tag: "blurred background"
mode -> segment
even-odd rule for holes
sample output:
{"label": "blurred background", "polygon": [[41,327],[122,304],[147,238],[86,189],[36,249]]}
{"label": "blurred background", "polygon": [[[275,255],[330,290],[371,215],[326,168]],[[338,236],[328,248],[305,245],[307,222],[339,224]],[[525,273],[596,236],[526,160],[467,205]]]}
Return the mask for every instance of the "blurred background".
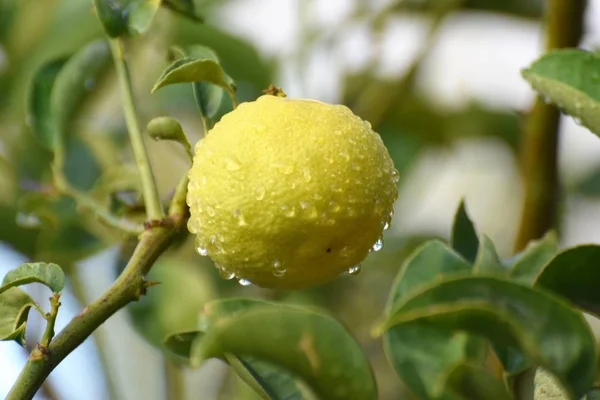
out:
{"label": "blurred background", "polygon": [[[171,327],[193,328],[195,317],[207,299],[240,295],[317,305],[329,309],[361,342],[374,366],[382,399],[404,398],[400,381],[383,357],[381,342],[370,337],[370,329],[381,314],[392,280],[407,255],[419,244],[432,237],[448,238],[455,209],[463,196],[479,231],[491,236],[502,256],[510,256],[518,227],[524,193],[518,155],[524,115],[535,97],[519,73],[543,51],[542,0],[195,0],[198,11],[207,23],[195,23],[162,9],[148,34],[127,44],[141,126],[160,114],[179,119],[194,143],[204,134],[189,84],[170,86],[150,96],[150,88],[167,64],[168,46],[201,43],[214,48],[227,72],[236,80],[241,102],[255,99],[271,82],[282,87],[289,96],[346,104],[381,133],[401,175],[399,196],[391,229],[386,232],[384,250],[368,257],[359,276],[344,276],[329,284],[306,291],[286,292],[239,286],[235,281],[221,280],[209,260],[196,255],[190,240],[161,258],[150,278],[164,282],[141,301],[118,313],[56,369],[38,399],[168,399],[166,380],[173,368],[156,346]],[[127,246],[119,246],[120,236],[85,213],[81,215],[69,199],[57,199],[41,208],[35,194],[51,192],[49,165],[52,156],[35,141],[28,126],[27,105],[30,83],[36,71],[48,61],[70,54],[103,34],[89,1],[56,0],[0,0],[0,276],[26,260],[58,262],[70,276],[57,324],[61,328],[111,284],[127,255]],[[73,185],[109,201],[96,191],[99,176],[110,177],[111,167],[132,161],[113,69],[109,67],[101,79],[84,84],[89,92],[68,142],[67,174]],[[565,193],[560,206],[561,246],[600,241],[600,140],[566,116],[561,119],[559,163],[562,188]],[[246,387],[219,360],[185,374],[190,399],[254,399]],[[147,142],[161,191],[166,197],[188,165],[183,151],[176,144]],[[0,397],[6,394],[22,368],[27,352],[12,342],[0,342]],[[596,50],[600,39],[600,0],[589,0],[582,48]],[[29,346],[34,346],[43,326],[32,311],[28,333]],[[27,290],[46,307],[49,292],[32,284]],[[220,115],[232,109],[224,99]]]}

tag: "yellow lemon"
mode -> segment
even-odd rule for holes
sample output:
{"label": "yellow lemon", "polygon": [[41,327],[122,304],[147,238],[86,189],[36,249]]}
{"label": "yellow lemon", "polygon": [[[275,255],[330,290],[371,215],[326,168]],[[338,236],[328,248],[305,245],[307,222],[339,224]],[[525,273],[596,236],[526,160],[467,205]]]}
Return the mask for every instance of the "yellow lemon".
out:
{"label": "yellow lemon", "polygon": [[190,170],[187,200],[191,215],[187,227],[195,236],[199,254],[210,256],[225,278],[236,278],[243,284],[252,283],[262,287],[289,288],[303,288],[327,282],[344,272],[356,273],[369,251],[381,248],[382,231],[388,227],[397,195],[398,173],[379,135],[372,130],[370,124],[357,117],[345,106],[328,104],[312,100],[295,100],[265,94],[253,102],[243,103],[226,116],[196,145],[193,165]]}

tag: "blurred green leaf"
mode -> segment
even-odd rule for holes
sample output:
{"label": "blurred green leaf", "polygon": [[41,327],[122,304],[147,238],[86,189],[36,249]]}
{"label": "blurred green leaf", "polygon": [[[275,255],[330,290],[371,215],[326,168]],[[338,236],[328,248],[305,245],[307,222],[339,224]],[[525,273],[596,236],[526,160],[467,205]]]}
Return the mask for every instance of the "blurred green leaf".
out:
{"label": "blurred green leaf", "polygon": [[25,345],[25,333],[27,320],[30,309],[36,304],[32,298],[20,289],[14,287],[0,294],[0,341],[13,340],[23,346]]}
{"label": "blurred green leaf", "polygon": [[147,277],[147,281],[160,282],[157,286],[148,288],[147,294],[138,302],[130,305],[127,309],[137,331],[154,346],[161,347],[166,337],[173,333],[189,331],[197,328],[199,312],[208,300],[215,297],[215,290],[205,273],[195,265],[190,264],[177,260],[161,260],[155,264]]}
{"label": "blurred green leaf", "polygon": [[51,228],[56,228],[59,223],[57,214],[52,208],[52,199],[46,194],[38,192],[28,192],[19,198],[17,207],[18,211],[17,218],[17,222],[20,226],[27,227],[38,227],[41,225],[45,225]]}
{"label": "blurred green leaf", "polygon": [[186,57],[175,61],[164,71],[157,81],[152,89],[152,93],[164,86],[179,83],[209,82],[226,90],[235,102],[235,95],[236,87],[233,79],[226,74],[218,62],[209,58]]}
{"label": "blurred green leaf", "polygon": [[157,11],[161,4],[161,0],[132,0],[127,7],[127,16],[128,14],[127,23],[128,31],[131,36],[139,35],[144,33],[148,30]]}
{"label": "blurred green leaf", "polygon": [[89,190],[94,186],[94,182],[98,179],[102,172],[102,168],[99,163],[96,156],[85,141],[78,136],[72,134],[67,140],[65,148],[66,158],[64,162],[63,171],[69,183],[77,189],[85,191]]}
{"label": "blurred green leaf", "polygon": [[498,255],[496,248],[490,238],[483,234],[481,236],[476,259],[474,265],[474,273],[479,274],[489,274],[501,276],[506,275],[507,271],[503,266]]}
{"label": "blurred green leaf", "polygon": [[27,121],[31,128],[33,133],[38,141],[45,147],[51,150],[60,145],[60,132],[57,128],[52,109],[51,97],[51,93],[58,75],[61,69],[65,63],[67,59],[59,59],[47,63],[37,72],[32,83],[28,103],[28,114]]}
{"label": "blurred green leaf", "polygon": [[456,212],[452,229],[451,243],[453,248],[469,262],[474,263],[477,256],[478,250],[479,240],[473,224],[466,210],[466,205],[463,199]]}
{"label": "blurred green leaf", "polygon": [[600,83],[600,55],[582,50],[572,49],[564,49],[550,52],[544,55],[522,72],[523,76],[539,94],[549,101],[555,104],[597,135],[600,135]]}
{"label": "blurred green leaf", "polygon": [[[462,9],[505,13],[523,17],[538,18],[543,15],[544,3],[540,0],[465,0],[459,3]],[[456,3],[456,0],[398,0],[392,10],[420,10],[425,11],[434,10],[441,3]]]}
{"label": "blurred green leaf", "polygon": [[107,35],[114,38],[122,35],[127,32],[127,14],[124,6],[118,0],[93,0],[93,2],[96,14],[102,25]]}
{"label": "blurred green leaf", "polygon": [[449,280],[433,285],[410,298],[396,304],[382,328],[390,331],[410,329],[422,325],[431,328],[467,332],[485,337],[493,343],[521,349],[538,364],[554,374],[574,397],[578,398],[584,395],[592,385],[596,372],[596,353],[595,340],[583,316],[561,300],[547,292],[490,277],[473,276]]}
{"label": "blurred green leaf", "polygon": [[121,164],[104,170],[100,176],[96,181],[91,191],[92,196],[100,200],[107,200],[111,194],[118,192],[133,191],[141,193],[142,189],[141,184],[141,180],[139,175],[139,171],[135,165],[129,164]]}
{"label": "blurred green leaf", "polygon": [[105,40],[98,40],[90,43],[73,55],[61,69],[56,78],[56,81],[51,94],[51,113],[53,118],[56,118],[56,125],[59,132],[64,138],[68,130],[69,126],[84,100],[95,86],[96,82],[100,75],[110,63],[111,58],[109,47]]}
{"label": "blurred green leaf", "polygon": [[388,312],[397,302],[410,296],[421,287],[430,283],[445,275],[456,274],[470,274],[472,267],[461,256],[440,241],[433,240],[426,243],[413,252],[410,258],[408,258],[400,269],[393,284],[392,289],[387,305]]}
{"label": "blurred green leaf", "polygon": [[329,399],[377,399],[377,391],[372,371],[359,345],[337,321],[328,316],[312,310],[286,305],[263,305],[243,311],[234,316],[221,318],[212,325],[198,342],[194,344],[192,351],[192,365],[199,365],[202,361],[212,357],[223,357],[227,354],[256,358],[280,366],[302,378],[315,392],[318,396]]}
{"label": "blurred green leaf", "polygon": [[55,293],[61,292],[65,284],[65,276],[63,271],[60,266],[52,263],[34,262],[36,263],[24,263],[7,273],[4,278],[0,287],[0,293],[4,292],[10,288],[36,282],[44,285],[48,287]]}
{"label": "blurred green leaf", "polygon": [[525,284],[533,284],[540,272],[555,255],[558,251],[558,239],[555,232],[548,232],[542,239],[529,243],[527,247],[522,253],[518,259],[511,268],[510,273],[511,278]]}
{"label": "blurred green leaf", "polygon": [[196,15],[195,5],[193,0],[163,0],[162,5],[194,21],[199,22],[203,22],[203,18],[197,14]]}
{"label": "blurred green leaf", "polygon": [[600,317],[600,292],[599,288],[600,280],[600,246],[589,244],[570,248],[562,251],[549,261],[539,272],[534,285],[543,287],[566,298],[578,307]]}
{"label": "blurred green leaf", "polygon": [[600,168],[596,168],[591,171],[582,177],[579,181],[575,183],[573,188],[571,190],[577,194],[580,194],[589,197],[596,198],[600,196]]}
{"label": "blurred green leaf", "polygon": [[513,398],[503,383],[492,377],[488,371],[481,367],[468,364],[459,364],[450,370],[449,374],[445,378],[445,382],[440,387],[450,390],[457,395],[460,399],[479,400],[510,400]]}
{"label": "blurred green leaf", "polygon": [[195,339],[199,336],[203,335],[203,332],[198,330],[192,330],[188,332],[184,332],[174,333],[167,335],[162,344],[165,350],[169,352],[173,355],[187,360],[191,357],[191,352],[193,343]]}

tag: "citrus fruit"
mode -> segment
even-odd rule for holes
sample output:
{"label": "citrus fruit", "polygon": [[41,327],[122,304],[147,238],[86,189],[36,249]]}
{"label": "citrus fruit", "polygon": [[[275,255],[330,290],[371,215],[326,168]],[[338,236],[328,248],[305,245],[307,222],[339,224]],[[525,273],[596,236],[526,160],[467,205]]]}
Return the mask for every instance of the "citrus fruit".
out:
{"label": "citrus fruit", "polygon": [[397,192],[398,173],[379,135],[345,106],[328,104],[312,100],[296,100],[265,94],[253,102],[243,103],[221,119],[195,147],[195,157],[190,171],[187,201],[190,208],[189,231],[196,235],[196,246],[200,254],[210,256],[225,278],[236,278],[243,284],[252,283],[262,287],[289,288],[303,288],[330,281],[343,272],[357,273],[359,264],[371,250],[378,250],[382,244],[382,231],[389,225]]}

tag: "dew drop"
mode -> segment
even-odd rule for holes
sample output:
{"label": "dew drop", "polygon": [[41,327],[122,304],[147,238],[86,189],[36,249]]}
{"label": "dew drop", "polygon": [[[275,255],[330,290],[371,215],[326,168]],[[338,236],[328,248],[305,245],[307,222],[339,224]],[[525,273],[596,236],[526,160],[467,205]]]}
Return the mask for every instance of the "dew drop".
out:
{"label": "dew drop", "polygon": [[341,207],[338,203],[333,200],[332,199],[329,203],[329,210],[332,212],[339,212],[341,208]]}
{"label": "dew drop", "polygon": [[380,237],[375,243],[371,249],[373,252],[377,252],[380,251],[383,247],[383,239]]}
{"label": "dew drop", "polygon": [[243,278],[238,280],[238,283],[243,286],[247,286],[251,285],[251,282],[249,280],[245,279],[244,280]]}
{"label": "dew drop", "polygon": [[283,277],[286,273],[287,271],[284,269],[278,269],[273,272],[273,274],[274,276],[279,278]]}
{"label": "dew drop", "polygon": [[226,280],[230,280],[234,278],[235,276],[235,274],[233,273],[228,271],[222,267],[219,267],[219,273],[220,277]]}
{"label": "dew drop", "polygon": [[350,157],[348,153],[346,152],[340,152],[339,154],[342,159],[346,161],[349,161],[350,159]]}
{"label": "dew drop", "polygon": [[323,199],[323,196],[322,195],[318,193],[315,193],[314,192],[313,197],[315,200],[319,200]]}
{"label": "dew drop", "polygon": [[294,217],[296,214],[296,207],[294,206],[283,205],[282,204],[281,209],[286,217]]}
{"label": "dew drop", "polygon": [[243,214],[241,210],[237,209],[235,209],[232,214],[233,214],[234,218],[236,218],[239,226],[246,226],[248,225]]}
{"label": "dew drop", "polygon": [[385,231],[389,229],[390,227],[390,222],[386,220],[383,223],[383,230]]}
{"label": "dew drop", "polygon": [[349,268],[347,272],[351,275],[357,275],[360,273],[361,269],[361,266],[362,265],[358,264],[354,266],[350,268]]}
{"label": "dew drop", "polygon": [[208,251],[207,249],[201,246],[200,246],[195,250],[197,251],[199,255],[203,256],[207,256],[209,252]]}
{"label": "dew drop", "polygon": [[264,199],[266,191],[264,186],[260,185],[256,188],[255,196],[256,194],[256,199],[259,200],[259,201]]}
{"label": "dew drop", "polygon": [[294,169],[294,166],[289,164],[272,164],[272,167],[276,169],[280,172],[285,175],[289,175],[293,173]]}
{"label": "dew drop", "polygon": [[309,169],[305,167],[304,169],[303,167],[303,177],[306,182],[310,182],[312,178],[311,175],[311,174]]}
{"label": "dew drop", "polygon": [[229,157],[225,159],[226,167],[227,170],[230,171],[236,171],[240,169],[241,167],[241,165],[236,161]]}
{"label": "dew drop", "polygon": [[215,209],[211,206],[207,206],[206,209],[207,214],[212,217],[216,216],[215,215]]}
{"label": "dew drop", "polygon": [[399,172],[398,170],[394,168],[392,171],[392,179],[394,183],[396,183],[398,182],[400,178],[399,177]]}
{"label": "dew drop", "polygon": [[281,263],[279,260],[275,260],[273,263],[274,268],[279,269],[280,269],[282,264]]}

